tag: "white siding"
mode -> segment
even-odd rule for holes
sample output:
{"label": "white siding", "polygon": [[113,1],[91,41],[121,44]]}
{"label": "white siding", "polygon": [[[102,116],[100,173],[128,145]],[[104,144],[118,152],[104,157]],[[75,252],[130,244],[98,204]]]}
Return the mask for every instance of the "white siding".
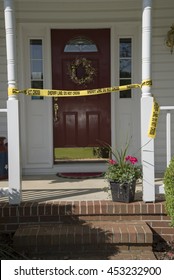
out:
{"label": "white siding", "polygon": [[[7,73],[6,68],[7,70],[6,57],[6,50],[5,33],[4,20],[3,5],[3,1],[0,1],[0,109],[2,109],[6,108],[7,92]],[[7,117],[6,113],[0,113],[0,137],[3,136],[7,137]]]}
{"label": "white siding", "polygon": [[17,13],[18,21],[23,22],[52,22],[56,23],[65,22],[80,22],[78,21],[87,22],[91,21],[96,22],[124,21],[134,21],[141,18],[141,0],[133,0],[107,1],[79,1],[75,0],[63,1],[30,1],[16,0]]}
{"label": "white siding", "polygon": [[[174,1],[170,0],[165,1],[159,0],[154,1],[153,18],[153,38],[152,45],[153,43],[152,54],[152,63],[153,93],[157,100],[160,106],[174,105],[174,55],[171,55],[170,50],[165,44],[165,39],[170,27],[174,22],[173,13],[174,15]],[[160,172],[164,171],[166,166],[166,121],[165,112],[161,110],[159,121],[156,140],[155,141],[155,159],[156,171]],[[174,140],[174,111],[172,114],[172,137]],[[173,140],[172,150],[172,154],[174,154],[174,142]]]}
{"label": "white siding", "polygon": [[[116,28],[124,23],[129,26],[129,23],[136,23],[141,33],[142,0],[87,0],[15,0],[16,14],[16,19],[19,32],[20,26],[25,25],[28,29],[33,30],[34,36],[36,30],[42,26],[47,31],[51,28],[66,28],[63,26],[74,26],[81,27],[80,23],[86,24],[86,28],[99,26],[100,24],[107,27],[115,24]],[[170,55],[170,51],[165,45],[165,37],[170,27],[174,22],[173,14],[174,14],[174,0],[153,0],[153,10],[152,33],[153,37],[152,44],[152,67],[153,93],[160,105],[174,105],[174,54]],[[6,91],[7,86],[6,79],[5,35],[3,17],[3,1],[0,1],[0,108],[5,108],[7,96]],[[164,171],[166,162],[165,155],[165,114],[161,111],[155,146],[155,152],[156,172]],[[0,135],[6,132],[6,118],[0,115]],[[19,71],[19,85],[23,85],[27,84],[24,76],[25,68]],[[142,75],[139,72],[133,73],[134,78],[134,82],[142,82],[138,78]],[[139,55],[137,59],[139,65],[136,69],[141,70],[141,59]],[[138,51],[141,50],[141,34],[138,35],[139,44]],[[174,139],[174,112],[173,117],[172,134]],[[51,78],[49,79],[45,86],[51,86]],[[50,76],[50,68],[48,67],[46,75]],[[50,52],[48,41],[46,53]],[[22,60],[19,53],[19,58],[21,67]],[[172,151],[174,152],[174,143]],[[27,124],[28,120],[23,123]],[[48,54],[47,59],[50,58]],[[25,108],[22,110],[25,112]],[[23,142],[23,147],[25,146]]]}

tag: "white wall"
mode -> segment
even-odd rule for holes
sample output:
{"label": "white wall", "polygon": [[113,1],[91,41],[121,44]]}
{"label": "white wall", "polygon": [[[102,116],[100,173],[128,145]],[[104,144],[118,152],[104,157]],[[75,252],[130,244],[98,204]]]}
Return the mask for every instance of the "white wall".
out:
{"label": "white wall", "polygon": [[[26,50],[29,37],[33,36],[37,37],[41,36],[47,44],[45,48],[45,59],[47,62],[45,65],[45,77],[48,79],[45,82],[45,88],[51,88],[52,84],[51,79],[51,72],[50,57],[51,53],[50,46],[50,28],[111,28],[112,35],[111,51],[115,58],[111,60],[112,74],[111,81],[113,85],[118,85],[118,70],[119,52],[118,47],[119,37],[124,36],[132,37],[134,43],[138,45],[137,38],[141,36],[141,32],[139,28],[141,19],[141,4],[136,1],[126,1],[126,10],[124,1],[89,1],[59,1],[49,1],[49,6],[47,1],[42,1],[42,6],[38,0],[32,5],[31,1],[16,1],[16,13],[18,25],[18,29],[20,34],[20,45]],[[52,125],[51,101],[47,99],[47,105],[42,104],[42,101],[31,101],[31,98],[22,97],[22,119],[23,133],[22,137],[23,141],[23,166],[27,172],[26,168],[36,167],[34,168],[42,167],[43,170],[35,169],[35,172],[43,172],[44,168],[48,167],[45,172],[53,172],[47,169],[52,167],[51,162],[51,151],[53,151],[52,140],[52,133],[51,129]],[[128,112],[125,107],[125,102],[121,102],[117,96],[112,104],[112,118],[116,117],[117,120],[112,129],[113,136],[112,143],[118,146],[122,137],[121,133],[123,121],[126,117]],[[132,101],[134,108],[137,107],[137,115],[131,105],[126,107],[129,108],[129,120],[135,118],[134,122],[129,123],[126,127],[130,127],[130,134],[135,136],[132,143],[134,143],[134,151],[140,143],[140,134],[136,137],[137,128],[139,125],[139,97],[135,96]],[[25,76],[22,77],[23,73],[27,74],[26,68],[27,64],[26,60],[27,52],[23,50],[23,54],[20,64],[21,74],[19,74],[20,79],[20,83],[24,88],[29,82]],[[80,166],[58,165],[57,170],[67,169],[72,171],[72,168],[77,170],[87,168],[90,172],[95,168],[91,165],[85,167],[81,164]],[[133,82],[138,82],[141,76],[136,63],[136,71],[140,75],[133,75]],[[41,139],[45,139],[45,145],[38,147]],[[105,165],[99,166],[94,165],[98,170],[105,169]],[[40,132],[36,140],[35,138],[38,132],[37,127],[39,127]],[[137,54],[137,48],[134,47],[134,55]],[[125,16],[127,23],[123,23]],[[43,164],[46,158],[47,163]],[[43,109],[46,105],[47,110]],[[51,122],[48,124],[48,119]],[[140,59],[140,53],[138,50]]]}

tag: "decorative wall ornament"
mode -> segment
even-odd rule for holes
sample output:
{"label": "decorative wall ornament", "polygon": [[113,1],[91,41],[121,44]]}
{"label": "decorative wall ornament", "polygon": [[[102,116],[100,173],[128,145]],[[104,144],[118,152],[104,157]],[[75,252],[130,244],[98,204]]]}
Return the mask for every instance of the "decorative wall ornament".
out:
{"label": "decorative wall ornament", "polygon": [[171,51],[171,55],[173,53],[174,43],[174,24],[169,28],[171,28],[167,33],[166,43],[167,47],[169,47]]}
{"label": "decorative wall ornament", "polygon": [[96,70],[92,65],[91,61],[83,57],[84,58],[76,58],[73,62],[68,65],[68,75],[69,75],[71,80],[76,84],[85,86],[94,80],[94,76],[96,76]]}

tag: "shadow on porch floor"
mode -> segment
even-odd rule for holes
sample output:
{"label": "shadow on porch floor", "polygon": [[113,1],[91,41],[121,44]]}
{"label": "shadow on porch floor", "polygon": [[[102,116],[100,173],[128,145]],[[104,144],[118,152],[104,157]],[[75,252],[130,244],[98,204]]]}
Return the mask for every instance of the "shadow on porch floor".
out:
{"label": "shadow on porch floor", "polygon": [[[87,179],[73,179],[61,178],[55,175],[42,175],[38,176],[24,176],[22,182],[22,202],[47,202],[59,200],[66,201],[73,201],[96,200],[111,200],[110,192],[106,192],[105,190],[108,186],[107,180],[103,178]],[[140,181],[136,186],[136,190],[135,201],[142,201],[142,185]],[[8,181],[0,181],[0,188],[8,188]],[[0,197],[0,202],[8,202],[8,197]],[[162,180],[160,178],[155,180],[158,185],[162,184]]]}

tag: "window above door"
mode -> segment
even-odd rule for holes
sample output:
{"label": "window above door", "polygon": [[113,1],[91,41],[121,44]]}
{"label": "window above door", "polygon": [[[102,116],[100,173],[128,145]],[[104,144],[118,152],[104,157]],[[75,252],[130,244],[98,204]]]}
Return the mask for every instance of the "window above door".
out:
{"label": "window above door", "polygon": [[83,37],[80,36],[73,38],[71,40],[67,41],[69,42],[65,45],[64,52],[98,52],[98,50],[97,46],[94,42],[87,38],[82,36]]}

